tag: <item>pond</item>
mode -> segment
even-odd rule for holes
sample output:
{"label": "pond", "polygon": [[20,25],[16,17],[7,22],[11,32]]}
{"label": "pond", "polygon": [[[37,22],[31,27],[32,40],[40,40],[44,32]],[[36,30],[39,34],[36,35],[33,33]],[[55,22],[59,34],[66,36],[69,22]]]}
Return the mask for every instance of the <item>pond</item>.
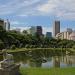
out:
{"label": "pond", "polygon": [[[13,53],[15,63],[17,63],[21,64],[21,67],[27,67],[25,68],[35,67],[48,68],[57,67],[61,68],[68,67],[75,67],[75,55],[70,54],[66,55],[63,53],[59,54],[61,53],[57,53],[57,55],[55,52],[55,54],[51,52],[48,50],[33,50],[35,51],[30,51],[22,52],[18,53],[20,52],[16,53]],[[0,60],[2,60],[2,56],[0,56]]]}

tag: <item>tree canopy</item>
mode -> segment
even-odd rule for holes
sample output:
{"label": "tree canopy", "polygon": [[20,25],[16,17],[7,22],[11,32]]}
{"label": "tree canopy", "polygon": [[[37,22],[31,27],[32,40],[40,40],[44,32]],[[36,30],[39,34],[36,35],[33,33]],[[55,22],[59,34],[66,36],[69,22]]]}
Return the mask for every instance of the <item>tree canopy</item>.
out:
{"label": "tree canopy", "polygon": [[8,48],[12,48],[10,47],[15,46],[17,48],[25,47],[28,48],[38,48],[36,47],[42,48],[40,47],[45,48],[66,48],[64,47],[69,48],[70,48],[74,47],[75,43],[75,41],[69,40],[64,39],[64,40],[57,39],[45,37],[44,36],[40,37],[39,35],[31,36],[33,35],[29,34],[24,30],[22,35],[22,33],[18,33],[14,31],[5,31],[1,26],[0,28],[0,49]]}

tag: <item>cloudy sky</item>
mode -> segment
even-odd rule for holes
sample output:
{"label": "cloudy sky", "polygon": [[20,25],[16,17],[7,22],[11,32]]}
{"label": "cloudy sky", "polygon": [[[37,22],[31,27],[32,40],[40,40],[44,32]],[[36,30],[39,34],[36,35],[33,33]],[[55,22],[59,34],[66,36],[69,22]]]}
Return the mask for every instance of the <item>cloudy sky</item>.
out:
{"label": "cloudy sky", "polygon": [[55,20],[60,20],[61,22],[61,31],[66,30],[67,27],[73,28],[74,30],[75,26],[75,0],[0,0],[0,18],[7,20],[8,18],[11,24],[11,28],[19,28],[23,29],[21,30],[26,29],[31,26],[35,26],[39,25],[43,26],[44,32],[48,31],[52,31],[52,25]]}

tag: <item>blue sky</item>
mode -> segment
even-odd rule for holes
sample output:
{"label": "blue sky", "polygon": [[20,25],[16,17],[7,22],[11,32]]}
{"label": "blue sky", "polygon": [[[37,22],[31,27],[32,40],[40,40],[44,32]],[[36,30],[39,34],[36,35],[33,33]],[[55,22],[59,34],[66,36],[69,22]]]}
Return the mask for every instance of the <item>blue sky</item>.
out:
{"label": "blue sky", "polygon": [[15,28],[19,28],[23,30],[24,29],[26,29],[30,27],[31,26],[35,26],[39,25],[43,26],[44,32],[43,30],[44,34],[46,31],[52,31],[52,26],[54,21],[56,20],[60,20],[61,22],[61,31],[67,30],[66,29],[67,27],[75,29],[75,0],[0,0],[0,18],[4,19],[6,19],[4,20],[9,19],[10,23],[11,23],[11,27],[12,29]]}

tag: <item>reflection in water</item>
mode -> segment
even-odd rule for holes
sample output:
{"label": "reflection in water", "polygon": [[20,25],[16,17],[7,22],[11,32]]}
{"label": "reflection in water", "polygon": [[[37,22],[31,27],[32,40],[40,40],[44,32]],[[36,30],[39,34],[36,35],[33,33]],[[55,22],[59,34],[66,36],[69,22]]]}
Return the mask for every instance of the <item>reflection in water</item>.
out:
{"label": "reflection in water", "polygon": [[52,57],[53,59],[52,58],[53,62],[53,66],[56,67],[60,67],[60,57],[59,56],[56,56]]}
{"label": "reflection in water", "polygon": [[[12,54],[14,55],[14,59],[16,63],[20,63],[22,67],[41,67],[45,68],[58,67],[75,67],[75,56],[73,55],[69,55],[61,56],[53,55],[48,51],[50,50],[39,50],[41,51],[35,50],[37,51],[28,51],[30,52],[26,51],[28,52],[16,53]],[[1,55],[0,58],[2,58]]]}
{"label": "reflection in water", "polygon": [[63,60],[62,58],[62,62],[66,64],[68,66],[72,66],[73,68],[72,64],[73,66],[75,63],[75,56],[74,55],[68,56],[70,55],[66,55],[66,57],[65,55]]}
{"label": "reflection in water", "polygon": [[43,62],[31,62],[30,61],[29,66],[34,67],[41,67],[42,63]]}

